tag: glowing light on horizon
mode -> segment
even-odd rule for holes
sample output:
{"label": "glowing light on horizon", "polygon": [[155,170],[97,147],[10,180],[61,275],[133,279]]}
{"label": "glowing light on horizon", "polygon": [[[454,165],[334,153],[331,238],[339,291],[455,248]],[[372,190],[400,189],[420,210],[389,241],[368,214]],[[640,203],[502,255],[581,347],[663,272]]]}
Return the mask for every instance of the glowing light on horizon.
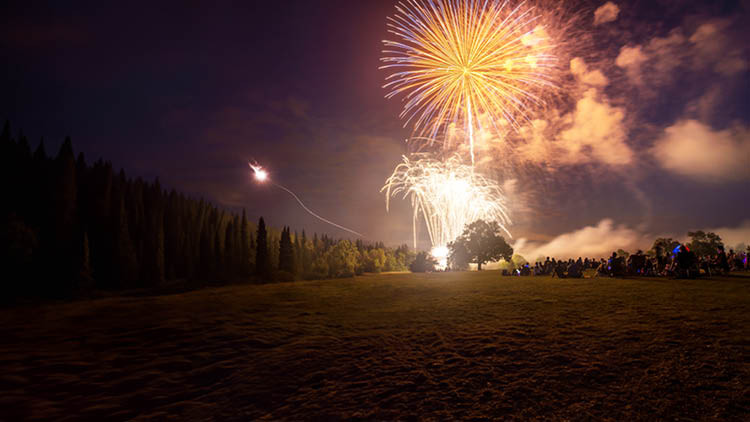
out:
{"label": "glowing light on horizon", "polygon": [[469,142],[472,165],[474,162],[474,134],[487,121],[497,129],[506,122],[516,129],[521,126],[519,120],[527,120],[526,111],[530,103],[542,103],[534,88],[552,85],[547,73],[557,60],[551,53],[553,47],[533,8],[520,5],[511,8],[508,1],[490,0],[407,0],[396,5],[397,13],[388,19],[389,32],[397,37],[398,41],[385,40],[381,69],[393,71],[386,79],[387,99],[403,94],[405,102],[401,116],[406,126],[413,121],[415,135],[434,139],[450,125],[454,123],[464,128]]}
{"label": "glowing light on horizon", "polygon": [[386,209],[390,208],[390,197],[399,195],[403,198],[410,198],[413,211],[413,239],[415,249],[417,245],[417,228],[420,216],[424,219],[432,246],[439,252],[462,233],[466,225],[479,219],[487,221],[496,221],[507,234],[512,237],[506,226],[511,223],[505,204],[506,200],[502,190],[496,182],[481,175],[472,166],[464,164],[459,156],[455,155],[444,161],[431,158],[424,154],[415,154],[413,160],[405,156],[381,189],[386,195]]}
{"label": "glowing light on horizon", "polygon": [[438,262],[438,269],[442,270],[447,268],[447,259],[450,253],[448,247],[444,245],[436,246],[432,248],[430,253]]}

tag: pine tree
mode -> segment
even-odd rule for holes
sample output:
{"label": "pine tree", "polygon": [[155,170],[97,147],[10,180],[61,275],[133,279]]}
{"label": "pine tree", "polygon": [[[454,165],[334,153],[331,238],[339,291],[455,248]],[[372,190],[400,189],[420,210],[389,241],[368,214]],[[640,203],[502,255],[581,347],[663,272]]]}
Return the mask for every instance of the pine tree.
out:
{"label": "pine tree", "polygon": [[270,274],[270,263],[268,251],[267,233],[265,223],[263,217],[260,217],[258,227],[256,245],[256,274],[262,279],[267,281]]}
{"label": "pine tree", "polygon": [[167,199],[164,211],[163,225],[164,229],[164,257],[165,279],[175,279],[177,276],[177,272],[179,257],[181,250],[181,235],[180,230],[183,226],[181,213],[179,211],[178,195],[175,190],[171,190]]}
{"label": "pine tree", "polygon": [[249,247],[250,249],[248,226],[245,209],[243,209],[242,214],[240,233],[240,250],[239,255],[240,259],[239,268],[239,276],[245,277],[250,274],[250,268]]}
{"label": "pine tree", "polygon": [[15,146],[11,136],[10,124],[6,119],[0,138],[0,170],[1,174],[0,179],[1,187],[5,197],[5,201],[0,201],[0,210],[3,216],[9,215],[12,205],[13,207],[12,198],[7,195],[13,188],[13,180],[14,176],[12,172],[12,167],[15,156]]}
{"label": "pine tree", "polygon": [[233,215],[232,226],[233,227],[232,234],[232,262],[233,278],[238,278],[242,275],[241,267],[242,263],[241,256],[242,249],[241,242],[241,225],[240,215]]}
{"label": "pine tree", "polygon": [[214,270],[212,274],[209,275],[212,280],[225,280],[226,276],[226,270],[224,266],[223,254],[223,250],[221,242],[221,231],[218,225],[214,231],[214,238],[213,242],[214,248],[214,259],[213,266]]}
{"label": "pine tree", "polygon": [[70,293],[78,271],[77,258],[80,248],[75,246],[80,238],[76,234],[76,213],[77,193],[74,155],[70,138],[68,136],[63,143],[55,161],[54,176],[54,187],[52,193],[52,220],[53,224],[52,237],[52,255],[54,262],[52,268],[56,269],[57,275],[56,286],[52,289],[55,294],[66,294]]}
{"label": "pine tree", "polygon": [[199,242],[198,267],[197,271],[198,277],[204,280],[208,279],[214,272],[213,265],[214,260],[213,249],[213,235],[207,221],[202,224],[202,228]]}
{"label": "pine tree", "polygon": [[78,276],[78,289],[90,289],[93,283],[92,271],[90,257],[90,245],[88,233],[84,231],[83,235],[80,270]]}
{"label": "pine tree", "polygon": [[304,230],[302,232],[301,247],[302,245],[302,258],[301,256],[302,264],[302,276],[310,273],[312,266],[313,257],[311,249]]}
{"label": "pine tree", "polygon": [[294,273],[294,252],[290,234],[290,227],[285,227],[282,231],[279,246],[279,269],[290,273]]}
{"label": "pine tree", "polygon": [[112,272],[116,282],[114,287],[125,288],[132,288],[137,280],[139,272],[135,249],[131,237],[128,222],[128,215],[126,211],[124,199],[120,197],[115,218],[114,258],[115,270]]}
{"label": "pine tree", "polygon": [[235,264],[236,260],[234,254],[235,254],[234,235],[234,223],[230,220],[226,227],[225,232],[225,238],[224,255],[223,253],[224,261],[224,270],[226,277],[230,279],[236,276]]}
{"label": "pine tree", "polygon": [[297,232],[295,232],[294,239],[294,275],[303,275],[303,247],[301,242],[300,237]]}
{"label": "pine tree", "polygon": [[157,285],[164,281],[164,268],[165,264],[164,259],[164,220],[163,193],[158,178],[153,185],[143,187],[144,222],[141,233],[142,247],[141,261],[142,263],[142,280],[148,285]]}

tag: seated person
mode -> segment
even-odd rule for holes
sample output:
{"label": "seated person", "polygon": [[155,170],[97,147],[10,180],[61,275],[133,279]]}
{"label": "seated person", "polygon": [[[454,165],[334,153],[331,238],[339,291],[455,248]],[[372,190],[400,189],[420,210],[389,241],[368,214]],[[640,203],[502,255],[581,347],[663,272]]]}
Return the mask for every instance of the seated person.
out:
{"label": "seated person", "polygon": [[597,272],[596,276],[605,276],[609,274],[608,265],[607,261],[603,259],[602,258],[596,270]]}
{"label": "seated person", "polygon": [[644,268],[643,275],[648,276],[654,276],[656,271],[655,272],[655,267],[654,260],[647,257]]}
{"label": "seated person", "polygon": [[674,272],[677,277],[681,277],[694,278],[699,274],[697,257],[683,245],[679,245],[679,250],[674,260]]}
{"label": "seated person", "polygon": [[720,245],[717,249],[718,254],[715,261],[715,264],[719,271],[725,274],[729,273],[730,267],[729,269],[729,264],[728,259],[723,246]]}
{"label": "seated person", "polygon": [[566,265],[563,260],[559,260],[556,265],[553,269],[552,277],[565,278]]}
{"label": "seated person", "polygon": [[636,254],[629,256],[629,269],[631,274],[636,275],[643,275],[645,264],[646,257],[643,254],[642,250],[637,250]]}
{"label": "seated person", "polygon": [[624,257],[618,257],[616,252],[613,252],[608,262],[608,268],[610,277],[619,276],[625,275],[626,270]]}
{"label": "seated person", "polygon": [[581,261],[579,257],[579,260],[573,262],[568,266],[567,271],[567,276],[570,278],[581,278],[583,275],[583,266]]}

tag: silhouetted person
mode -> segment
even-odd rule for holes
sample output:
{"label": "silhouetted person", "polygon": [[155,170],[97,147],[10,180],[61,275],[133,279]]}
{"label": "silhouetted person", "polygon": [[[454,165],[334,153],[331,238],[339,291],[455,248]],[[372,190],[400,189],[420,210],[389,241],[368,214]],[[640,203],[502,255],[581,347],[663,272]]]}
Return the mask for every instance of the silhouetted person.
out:
{"label": "silhouetted person", "polygon": [[675,258],[676,267],[675,272],[678,277],[685,277],[692,278],[698,275],[696,270],[698,262],[694,253],[688,250],[684,245],[680,245],[679,250]]}
{"label": "silhouetted person", "polygon": [[729,273],[730,268],[729,267],[729,263],[723,246],[719,246],[717,249],[718,254],[716,260],[716,266],[721,272],[725,274]]}
{"label": "silhouetted person", "polygon": [[[566,277],[565,273],[566,267],[565,261],[561,260],[559,261],[558,261],[556,266],[554,267],[552,277],[564,278]],[[554,258],[553,261],[554,263]]]}
{"label": "silhouetted person", "polygon": [[583,264],[581,258],[577,259],[579,260],[573,262],[568,266],[567,271],[567,276],[570,278],[581,278],[583,275]]}
{"label": "silhouetted person", "polygon": [[645,258],[646,258],[643,254],[642,250],[638,250],[635,254],[631,255],[628,259],[628,266],[631,274],[636,275],[643,275],[643,270],[645,266]]}
{"label": "silhouetted person", "polygon": [[602,258],[599,263],[598,267],[596,268],[597,274],[597,276],[607,276],[609,275],[608,264],[607,260],[606,260]]}
{"label": "silhouetted person", "polygon": [[662,249],[661,247],[657,245],[654,249],[656,256],[657,263],[656,264],[656,272],[658,273],[662,271],[664,271],[666,263],[666,259]]}

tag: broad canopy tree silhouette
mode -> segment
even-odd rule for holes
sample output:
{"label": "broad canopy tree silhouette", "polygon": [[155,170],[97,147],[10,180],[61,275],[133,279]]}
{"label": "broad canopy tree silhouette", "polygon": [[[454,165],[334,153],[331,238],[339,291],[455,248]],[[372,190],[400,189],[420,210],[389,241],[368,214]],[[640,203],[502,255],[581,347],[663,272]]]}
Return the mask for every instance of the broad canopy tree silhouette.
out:
{"label": "broad canopy tree silhouette", "polygon": [[690,249],[699,257],[716,255],[717,249],[724,246],[721,237],[712,232],[705,232],[700,230],[693,232],[688,232],[688,236],[692,240],[689,244]]}
{"label": "broad canopy tree silhouette", "polygon": [[501,259],[510,260],[513,255],[513,249],[505,240],[501,233],[501,229],[497,222],[487,222],[480,219],[467,225],[462,234],[455,240],[448,245],[450,251],[449,256],[449,260],[459,265],[463,262],[476,263],[480,272],[484,263],[496,261]]}

